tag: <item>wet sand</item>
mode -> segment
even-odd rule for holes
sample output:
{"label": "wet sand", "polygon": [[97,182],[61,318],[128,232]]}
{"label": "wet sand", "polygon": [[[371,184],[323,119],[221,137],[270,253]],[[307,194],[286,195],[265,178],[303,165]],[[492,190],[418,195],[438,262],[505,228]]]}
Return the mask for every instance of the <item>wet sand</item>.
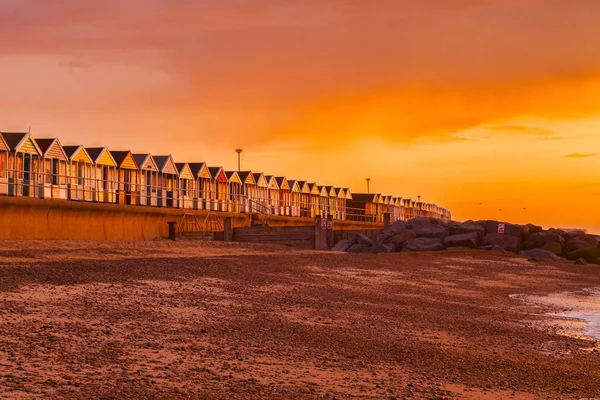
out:
{"label": "wet sand", "polygon": [[370,255],[294,251],[274,246],[251,246],[188,242],[63,242],[0,242],[0,398],[227,399],[238,398],[319,399],[367,398],[372,399],[416,398],[515,399],[600,397],[600,353],[593,350],[596,342],[580,335],[564,335],[566,320],[583,329],[580,321],[551,317],[548,313],[582,312],[573,305],[542,300],[554,296],[586,298],[584,289],[600,287],[600,267],[555,263],[532,263],[525,259],[484,252]]}

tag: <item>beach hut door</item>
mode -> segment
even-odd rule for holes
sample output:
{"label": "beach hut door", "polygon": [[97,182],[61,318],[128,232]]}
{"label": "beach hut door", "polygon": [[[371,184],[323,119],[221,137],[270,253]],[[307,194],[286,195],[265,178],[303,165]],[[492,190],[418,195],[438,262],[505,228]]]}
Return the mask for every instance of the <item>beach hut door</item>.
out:
{"label": "beach hut door", "polygon": [[29,196],[29,190],[31,167],[31,159],[29,155],[24,155],[23,158],[23,196]]}

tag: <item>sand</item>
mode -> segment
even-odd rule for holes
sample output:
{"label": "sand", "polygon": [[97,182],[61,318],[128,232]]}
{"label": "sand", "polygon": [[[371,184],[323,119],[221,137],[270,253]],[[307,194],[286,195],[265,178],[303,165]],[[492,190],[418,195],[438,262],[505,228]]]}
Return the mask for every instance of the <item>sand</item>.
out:
{"label": "sand", "polygon": [[265,398],[292,399],[336,399],[453,398],[477,399],[600,398],[600,354],[587,337],[564,334],[562,322],[546,314],[568,312],[569,305],[543,301],[548,295],[582,293],[584,289],[600,287],[600,267],[530,262],[525,259],[485,252],[366,255],[300,251],[274,246],[187,242],[16,242],[0,242],[0,398],[206,399]]}

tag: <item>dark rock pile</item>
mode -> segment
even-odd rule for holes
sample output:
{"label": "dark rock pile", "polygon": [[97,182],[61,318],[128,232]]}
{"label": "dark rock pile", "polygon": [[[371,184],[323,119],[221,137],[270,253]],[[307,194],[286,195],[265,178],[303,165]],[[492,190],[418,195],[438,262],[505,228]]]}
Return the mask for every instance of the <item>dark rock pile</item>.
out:
{"label": "dark rock pile", "polygon": [[[545,229],[531,224],[521,225],[491,220],[459,222],[438,220],[433,218],[420,217],[407,221],[397,221],[383,230],[373,239],[360,234],[352,239],[342,240],[334,246],[333,251],[360,253],[380,253],[429,251],[474,249],[516,253],[527,257],[531,260],[546,260],[559,261],[567,259],[576,260],[580,263],[591,263],[600,264],[600,236],[587,234],[582,230]],[[504,224],[504,233],[498,233],[500,223]]]}

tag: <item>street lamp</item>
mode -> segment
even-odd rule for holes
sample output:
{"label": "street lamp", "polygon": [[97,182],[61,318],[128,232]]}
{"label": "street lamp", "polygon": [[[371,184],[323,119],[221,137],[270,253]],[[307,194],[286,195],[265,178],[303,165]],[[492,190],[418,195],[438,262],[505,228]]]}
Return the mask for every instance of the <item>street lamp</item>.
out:
{"label": "street lamp", "polygon": [[370,192],[370,182],[371,178],[366,178],[367,186],[367,194],[371,193]]}
{"label": "street lamp", "polygon": [[241,166],[240,155],[243,150],[241,149],[236,149],[235,151],[237,152],[238,156],[238,171],[241,171]]}

